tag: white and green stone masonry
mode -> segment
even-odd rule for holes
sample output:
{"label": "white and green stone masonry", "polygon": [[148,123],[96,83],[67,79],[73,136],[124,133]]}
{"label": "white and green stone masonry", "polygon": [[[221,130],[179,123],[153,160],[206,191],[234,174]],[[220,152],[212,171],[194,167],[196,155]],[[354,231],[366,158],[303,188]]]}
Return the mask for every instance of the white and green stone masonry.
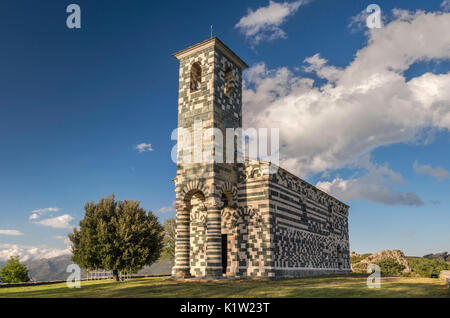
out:
{"label": "white and green stone masonry", "polygon": [[[176,241],[174,277],[262,277],[273,278],[350,272],[348,224],[348,206],[281,168],[272,174],[268,174],[270,163],[248,159],[243,163],[184,163],[178,158],[177,175],[174,179],[176,196]],[[180,63],[179,76],[178,126],[187,129],[194,135],[194,122],[201,121],[202,128],[218,128],[226,135],[225,128],[242,128],[242,71],[248,66],[218,38],[214,37],[174,54]],[[213,138],[208,142],[203,142],[203,148],[213,150]]]}

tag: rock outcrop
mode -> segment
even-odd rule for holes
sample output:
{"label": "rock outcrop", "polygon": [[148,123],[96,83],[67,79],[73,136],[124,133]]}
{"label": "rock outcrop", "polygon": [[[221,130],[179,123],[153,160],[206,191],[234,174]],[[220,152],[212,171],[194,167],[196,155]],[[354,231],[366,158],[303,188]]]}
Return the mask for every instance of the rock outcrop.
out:
{"label": "rock outcrop", "polygon": [[[399,250],[386,250],[370,255],[364,258],[360,261],[356,263],[351,265],[354,272],[364,272],[368,265],[377,263],[383,259],[388,258],[392,258],[396,260],[396,262],[404,266],[406,268],[401,272],[404,274],[410,274],[411,270],[407,259],[403,252]],[[352,252],[351,256],[357,257],[361,256],[359,254]]]}

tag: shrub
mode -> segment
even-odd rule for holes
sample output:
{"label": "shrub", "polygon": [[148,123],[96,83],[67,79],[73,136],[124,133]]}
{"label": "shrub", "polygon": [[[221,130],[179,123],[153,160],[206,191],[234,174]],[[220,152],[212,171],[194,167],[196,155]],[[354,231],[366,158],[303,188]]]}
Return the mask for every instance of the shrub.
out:
{"label": "shrub", "polygon": [[364,263],[357,263],[352,265],[352,271],[355,273],[366,273],[367,271],[368,264]]}
{"label": "shrub", "polygon": [[439,275],[441,270],[450,270],[450,264],[446,262],[442,261],[424,258],[408,258],[408,262],[412,270],[412,274],[419,275],[423,277],[429,277],[433,274]]}
{"label": "shrub", "polygon": [[381,271],[381,275],[385,277],[388,276],[401,276],[402,272],[405,268],[405,266],[399,263],[393,258],[385,258],[376,263],[380,266]]}

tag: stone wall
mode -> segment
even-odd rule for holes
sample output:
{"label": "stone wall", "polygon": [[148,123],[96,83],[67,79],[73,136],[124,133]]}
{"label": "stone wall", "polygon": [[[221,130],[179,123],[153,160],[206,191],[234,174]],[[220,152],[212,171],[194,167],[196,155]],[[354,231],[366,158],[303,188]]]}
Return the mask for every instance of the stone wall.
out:
{"label": "stone wall", "polygon": [[[224,137],[226,128],[241,128],[242,88],[242,69],[247,66],[218,39],[213,38],[174,54],[180,62],[179,77],[178,126],[190,132],[191,140],[183,140],[182,129],[178,135],[178,152],[177,175],[174,179],[175,183],[177,220],[176,258],[173,274],[179,277],[191,275],[196,276],[222,276],[221,252],[221,238],[222,232],[221,215],[224,204],[222,196],[227,196],[230,204],[237,208],[237,165],[204,161],[203,155],[208,154],[212,159],[218,153],[214,137],[206,138],[200,134],[201,149],[202,153],[200,158],[194,158],[195,126],[200,125],[201,132],[211,128],[219,128]],[[191,88],[191,70],[194,64],[201,66],[201,82],[196,91]],[[226,68],[231,71],[231,89],[225,94],[224,89]],[[192,163],[186,163],[182,158],[190,152]],[[195,208],[192,199],[197,197],[201,202],[199,208]],[[229,257],[231,262],[237,257]]]}
{"label": "stone wall", "polygon": [[272,229],[274,254],[273,267],[277,276],[309,276],[313,274],[350,272],[350,257],[348,227],[348,206],[286,171],[280,168],[277,173],[270,176],[269,189],[270,210],[272,215]]}
{"label": "stone wall", "polygon": [[[300,276],[322,273],[345,272],[350,270],[348,238],[348,206],[282,169],[274,174],[268,174],[270,164],[250,159],[243,163],[228,163],[212,162],[187,163],[182,160],[185,150],[190,150],[193,156],[194,125],[201,120],[201,129],[218,128],[226,137],[226,128],[242,128],[242,71],[247,65],[215,37],[174,54],[180,62],[179,78],[178,127],[187,129],[191,135],[191,140],[184,141],[180,133],[178,137],[178,152],[177,175],[174,179],[175,183],[177,219],[176,258],[173,274],[178,277],[193,276],[221,277],[223,271],[221,248],[223,235],[227,236],[227,254],[226,275],[242,277],[269,277]],[[215,138],[201,138],[203,146],[212,157],[220,153],[223,162],[227,155],[217,143]],[[194,78],[198,73],[197,65],[201,66],[201,82],[197,90],[191,89],[191,68],[195,64]],[[231,91],[224,92],[226,70],[230,70]],[[238,155],[237,150],[233,148],[233,157]]]}

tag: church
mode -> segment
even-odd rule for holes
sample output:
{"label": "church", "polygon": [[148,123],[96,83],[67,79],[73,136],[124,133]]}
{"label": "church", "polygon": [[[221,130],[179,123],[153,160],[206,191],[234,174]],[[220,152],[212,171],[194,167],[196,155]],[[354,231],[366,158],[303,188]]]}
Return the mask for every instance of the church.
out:
{"label": "church", "polygon": [[[180,136],[178,136],[177,174],[174,179],[176,196],[176,224],[175,263],[171,273],[174,278],[196,277],[201,278],[242,278],[246,277],[269,278],[297,277],[351,272],[350,266],[348,222],[349,206],[281,168],[273,169],[273,163],[247,158],[242,162],[183,162],[181,153]],[[201,122],[202,129],[213,128],[224,132],[228,128],[242,128],[242,72],[248,65],[215,36],[174,54],[179,63],[178,128],[194,133],[195,122]],[[214,143],[214,138],[203,140],[203,147],[207,148]]]}

